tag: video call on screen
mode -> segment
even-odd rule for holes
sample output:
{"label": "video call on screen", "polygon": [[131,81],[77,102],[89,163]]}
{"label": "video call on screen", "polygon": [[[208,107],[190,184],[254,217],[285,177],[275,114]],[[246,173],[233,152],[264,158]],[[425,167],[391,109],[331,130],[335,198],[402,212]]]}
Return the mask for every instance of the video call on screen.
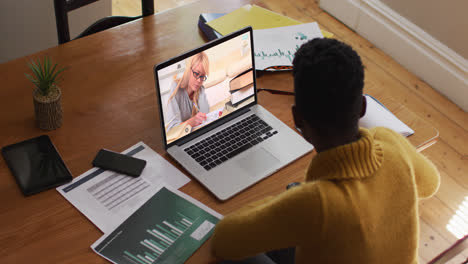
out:
{"label": "video call on screen", "polygon": [[[206,125],[239,109],[254,100],[254,72],[252,66],[251,42],[249,32],[248,32],[203,51],[204,55],[198,53],[159,70],[157,72],[167,143],[170,143]],[[190,118],[199,112],[203,113],[206,118],[200,123],[193,126],[188,126]],[[195,91],[198,91],[198,98],[196,95]],[[188,96],[192,92],[192,97]]]}

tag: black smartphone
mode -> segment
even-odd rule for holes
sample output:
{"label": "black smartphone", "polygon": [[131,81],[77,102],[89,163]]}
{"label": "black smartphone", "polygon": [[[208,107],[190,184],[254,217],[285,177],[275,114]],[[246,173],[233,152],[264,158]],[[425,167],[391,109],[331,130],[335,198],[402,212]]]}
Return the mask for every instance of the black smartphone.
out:
{"label": "black smartphone", "polygon": [[116,172],[125,174],[130,176],[137,177],[140,175],[146,165],[146,161],[141,159],[136,158],[119,153],[104,149],[101,149],[98,153],[93,161],[93,166],[108,170],[111,170]]}

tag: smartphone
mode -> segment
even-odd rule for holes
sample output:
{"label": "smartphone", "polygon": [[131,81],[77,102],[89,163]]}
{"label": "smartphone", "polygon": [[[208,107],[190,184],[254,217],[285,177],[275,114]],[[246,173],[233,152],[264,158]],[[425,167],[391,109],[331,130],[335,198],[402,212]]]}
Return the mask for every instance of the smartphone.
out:
{"label": "smartphone", "polygon": [[141,159],[136,158],[119,153],[104,149],[101,149],[97,154],[95,158],[92,162],[93,166],[108,170],[111,170],[120,173],[135,177],[138,177],[141,173],[146,165],[146,161]]}

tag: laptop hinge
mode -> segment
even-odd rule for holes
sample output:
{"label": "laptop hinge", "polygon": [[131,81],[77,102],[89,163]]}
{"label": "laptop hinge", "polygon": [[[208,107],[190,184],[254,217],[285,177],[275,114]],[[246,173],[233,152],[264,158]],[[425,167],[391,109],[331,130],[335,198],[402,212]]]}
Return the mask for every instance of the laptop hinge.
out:
{"label": "laptop hinge", "polygon": [[215,122],[206,126],[183,138],[177,141],[177,146],[181,146],[197,137],[218,127],[236,118],[241,115],[250,111],[250,107],[246,107],[242,109],[240,109],[228,115],[221,120],[218,120],[221,122]]}

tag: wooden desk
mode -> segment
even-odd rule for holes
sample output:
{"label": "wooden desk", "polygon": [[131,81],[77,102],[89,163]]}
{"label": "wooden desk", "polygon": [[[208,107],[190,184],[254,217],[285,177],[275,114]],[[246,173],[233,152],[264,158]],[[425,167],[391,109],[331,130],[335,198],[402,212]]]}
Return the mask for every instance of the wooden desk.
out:
{"label": "wooden desk", "polygon": [[[161,139],[153,73],[153,65],[204,43],[203,37],[196,26],[200,12],[228,12],[250,2],[246,0],[198,1],[197,2],[87,37],[0,65],[1,92],[0,117],[0,147],[43,134],[48,134],[58,149],[73,175],[77,176],[91,168],[91,161],[101,147],[121,151],[141,140],[177,166],[164,152]],[[0,158],[0,263],[85,263],[108,263],[90,250],[90,245],[101,236],[101,232],[55,190],[51,190],[29,197],[23,197],[4,161]],[[61,83],[63,97],[64,123],[61,128],[50,132],[42,131],[35,127],[32,97],[33,85],[25,78],[24,73],[29,71],[26,65],[29,59],[41,57],[47,54],[61,65],[69,68],[64,74]],[[311,153],[224,203],[219,202],[195,180],[180,189],[221,213],[226,214],[254,200],[283,191],[287,183],[302,180],[307,165],[313,154]],[[365,88],[367,92],[379,99],[412,127],[417,133],[409,139],[416,146],[437,136],[437,131],[423,121],[392,102],[391,98],[381,98],[370,89]],[[273,95],[262,91],[259,95],[259,102],[289,126],[293,127],[292,116],[289,109],[293,102],[292,96]],[[290,72],[259,75],[258,86],[291,91],[293,83]],[[187,263],[207,263],[209,258],[207,246],[203,246]],[[278,5],[279,0],[253,2],[266,7]]]}

